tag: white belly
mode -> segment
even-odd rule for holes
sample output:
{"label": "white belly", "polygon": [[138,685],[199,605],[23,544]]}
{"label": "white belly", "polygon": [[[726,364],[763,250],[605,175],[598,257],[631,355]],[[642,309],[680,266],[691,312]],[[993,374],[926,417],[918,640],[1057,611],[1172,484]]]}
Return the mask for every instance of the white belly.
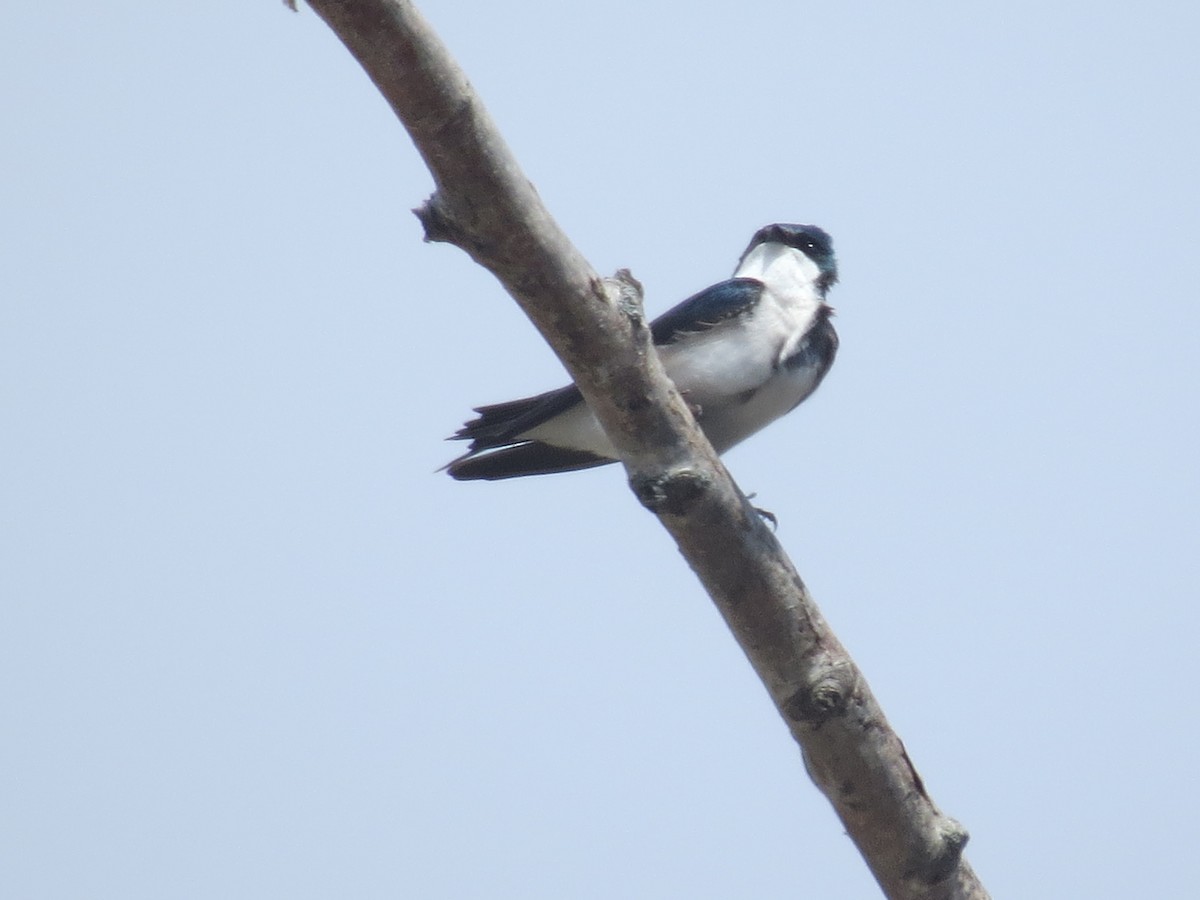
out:
{"label": "white belly", "polygon": [[521,434],[522,439],[536,440],[550,445],[588,451],[615,459],[619,458],[618,454],[589,407],[583,402],[567,411]]}

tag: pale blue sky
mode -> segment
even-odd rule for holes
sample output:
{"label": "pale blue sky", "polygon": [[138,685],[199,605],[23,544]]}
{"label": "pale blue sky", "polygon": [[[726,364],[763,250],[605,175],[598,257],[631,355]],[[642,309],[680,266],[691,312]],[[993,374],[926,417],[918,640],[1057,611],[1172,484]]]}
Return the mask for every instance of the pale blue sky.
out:
{"label": "pale blue sky", "polygon": [[[619,468],[496,484],[459,484],[433,472],[458,449],[442,442],[476,406],[558,386],[563,370],[494,280],[451,247],[425,244],[411,214],[432,186],[399,123],[317,16],[274,1],[17,5],[8,12],[0,84],[0,548],[0,893],[11,898],[873,898],[877,892],[737,648],[662,529],[628,494]],[[863,668],[939,804],[973,832],[968,856],[996,897],[1180,897],[1194,892],[1197,714],[1200,553],[1196,251],[1200,241],[1199,16],[1188,4],[769,3],[701,6],[617,0],[604,4],[424,4],[555,215],[601,272],[627,266],[645,283],[651,314],[729,273],[751,232],[770,221],[814,222],[833,233],[843,276],[832,296],[843,348],[831,376],[808,405],[726,456],[737,481],[780,518],[779,534],[833,625]]]}

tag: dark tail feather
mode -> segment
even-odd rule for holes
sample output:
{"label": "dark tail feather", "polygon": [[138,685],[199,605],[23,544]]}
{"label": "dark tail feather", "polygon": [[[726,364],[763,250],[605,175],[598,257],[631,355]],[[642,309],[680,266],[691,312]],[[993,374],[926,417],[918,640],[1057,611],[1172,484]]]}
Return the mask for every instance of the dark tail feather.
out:
{"label": "dark tail feather", "polygon": [[457,480],[499,480],[530,475],[537,475],[580,470],[612,463],[616,460],[585,451],[560,448],[534,441],[477,454],[470,453],[451,462],[445,468],[449,475]]}

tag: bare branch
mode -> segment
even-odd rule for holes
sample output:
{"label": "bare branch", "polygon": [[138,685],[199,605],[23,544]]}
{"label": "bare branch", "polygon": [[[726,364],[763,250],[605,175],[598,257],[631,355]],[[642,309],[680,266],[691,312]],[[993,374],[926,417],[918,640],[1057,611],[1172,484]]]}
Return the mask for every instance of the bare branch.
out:
{"label": "bare branch", "polygon": [[810,776],[828,798],[889,898],[982,898],[988,896],[961,855],[967,832],[936,808],[860,673],[826,624],[785,553],[723,467],[653,353],[640,305],[640,285],[624,272],[609,280],[599,278],[555,223],[515,161],[466,78],[411,3],[394,0],[308,0],[369,74],[404,124],[433,175],[438,190],[419,212],[428,239],[453,242],[495,274],[559,355],[623,459],[635,495],[662,520],[723,615],[803,751]]}

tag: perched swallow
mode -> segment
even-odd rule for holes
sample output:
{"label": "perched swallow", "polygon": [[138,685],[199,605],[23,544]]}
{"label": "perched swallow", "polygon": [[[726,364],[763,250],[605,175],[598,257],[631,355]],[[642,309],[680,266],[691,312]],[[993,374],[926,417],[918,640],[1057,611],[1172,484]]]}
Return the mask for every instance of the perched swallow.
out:
{"label": "perched swallow", "polygon": [[[811,225],[775,224],[761,228],[750,241],[732,277],[694,295],[651,322],[652,339],[666,371],[696,415],[697,421],[718,453],[722,453],[796,407],[816,390],[834,362],[839,340],[830,320],[833,310],[824,300],[838,276],[830,236]],[[468,452],[444,467],[457,480],[494,480],[583,469],[618,461],[618,455],[574,384],[533,397],[477,408],[478,417],[466,423],[451,439],[471,441]]]}

